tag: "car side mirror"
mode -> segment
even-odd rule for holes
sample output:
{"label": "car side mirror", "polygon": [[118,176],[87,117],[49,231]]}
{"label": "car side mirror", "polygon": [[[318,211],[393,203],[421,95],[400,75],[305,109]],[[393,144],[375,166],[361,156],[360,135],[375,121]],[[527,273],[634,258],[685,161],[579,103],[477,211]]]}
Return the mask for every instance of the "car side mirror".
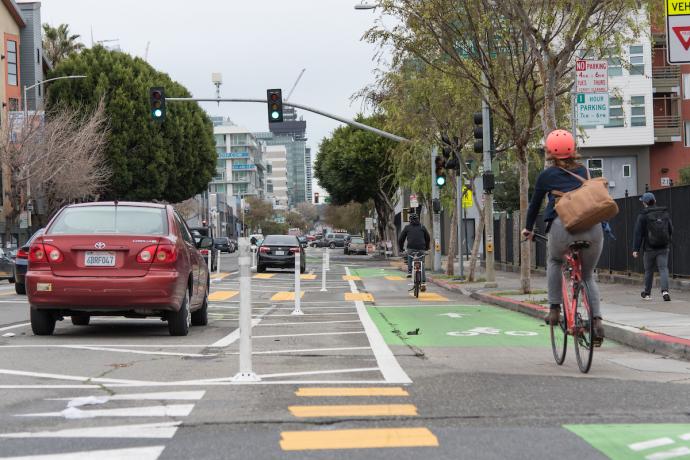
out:
{"label": "car side mirror", "polygon": [[213,245],[213,239],[209,237],[202,237],[197,243],[197,248],[200,249],[208,249],[212,247]]}

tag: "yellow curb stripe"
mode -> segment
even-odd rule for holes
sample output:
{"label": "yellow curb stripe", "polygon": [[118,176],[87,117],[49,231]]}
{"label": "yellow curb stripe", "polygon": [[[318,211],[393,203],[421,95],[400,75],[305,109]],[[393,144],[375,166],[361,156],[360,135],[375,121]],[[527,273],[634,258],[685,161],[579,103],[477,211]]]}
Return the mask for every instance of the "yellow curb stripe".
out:
{"label": "yellow curb stripe", "polygon": [[352,429],[338,430],[282,432],[280,444],[281,448],[286,451],[305,450],[354,449],[369,448],[418,447],[438,447],[438,440],[428,428],[376,428],[374,429]]}
{"label": "yellow curb stripe", "polygon": [[410,404],[381,404],[379,405],[327,405],[289,406],[288,408],[293,416],[302,418],[311,417],[355,417],[400,416],[418,416],[416,405]]}
{"label": "yellow curb stripe", "polygon": [[436,293],[420,292],[419,295],[418,299],[421,301],[439,301],[444,302],[449,301],[449,299]]}
{"label": "yellow curb stripe", "polygon": [[[273,301],[288,301],[295,300],[295,292],[281,291],[272,296],[271,299]],[[304,291],[301,291],[300,299],[304,297]]]}
{"label": "yellow curb stripe", "polygon": [[240,292],[238,291],[217,291],[212,293],[208,296],[209,301],[222,301],[227,300],[235,296]]}
{"label": "yellow curb stripe", "polygon": [[401,281],[405,279],[399,276],[386,276],[384,277],[386,280],[395,281]]}
{"label": "yellow curb stripe", "polygon": [[317,277],[317,275],[313,274],[303,274],[299,277],[303,280],[315,280]]}
{"label": "yellow curb stripe", "polygon": [[257,274],[252,277],[255,279],[270,279],[274,277],[275,275],[276,274],[271,274],[263,273],[261,274]]}
{"label": "yellow curb stripe", "polygon": [[345,281],[361,281],[361,277],[357,276],[349,275],[343,275],[342,278]]}
{"label": "yellow curb stripe", "polygon": [[374,302],[374,298],[372,294],[368,293],[355,293],[349,292],[351,293],[345,293],[345,300],[348,301],[355,301]]}
{"label": "yellow curb stripe", "polygon": [[310,388],[299,388],[295,393],[296,396],[305,397],[341,397],[376,396],[399,397],[409,396],[409,393],[401,387],[325,387],[314,387]]}

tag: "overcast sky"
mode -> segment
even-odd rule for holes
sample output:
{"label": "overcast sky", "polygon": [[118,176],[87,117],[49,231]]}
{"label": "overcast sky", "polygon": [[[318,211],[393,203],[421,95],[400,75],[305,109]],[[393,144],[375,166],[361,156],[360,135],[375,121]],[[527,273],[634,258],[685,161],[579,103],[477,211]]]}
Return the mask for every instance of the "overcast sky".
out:
{"label": "overcast sky", "polygon": [[[307,70],[290,100],[350,118],[362,110],[361,101],[351,102],[351,95],[374,80],[376,47],[360,40],[363,33],[373,25],[378,15],[371,10],[359,11],[353,7],[359,0],[150,0],[42,0],[42,21],[54,26],[66,22],[74,33],[80,34],[83,43],[90,47],[92,36],[94,41],[116,39],[123,51],[143,57],[149,41],[148,62],[184,85],[197,97],[214,97],[215,89],[211,82],[211,72],[221,72],[223,76],[222,96],[265,98],[267,88],[282,88],[285,97],[303,68]],[[204,104],[209,114],[228,116],[237,124],[254,131],[268,131],[268,125],[265,104]],[[340,123],[299,110],[307,122],[307,135],[315,158],[321,138],[330,134]]]}

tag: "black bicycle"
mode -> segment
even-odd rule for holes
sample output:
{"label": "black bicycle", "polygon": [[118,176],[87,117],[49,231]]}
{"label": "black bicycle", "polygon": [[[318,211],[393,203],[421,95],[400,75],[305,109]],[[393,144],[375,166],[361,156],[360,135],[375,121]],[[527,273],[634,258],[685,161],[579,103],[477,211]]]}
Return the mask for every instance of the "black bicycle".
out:
{"label": "black bicycle", "polygon": [[408,257],[412,257],[412,275],[413,285],[410,291],[413,291],[413,295],[418,299],[420,291],[424,292],[426,289],[422,282],[422,276],[424,264],[424,259],[427,254],[425,251],[413,250],[408,250],[405,255],[406,261]]}

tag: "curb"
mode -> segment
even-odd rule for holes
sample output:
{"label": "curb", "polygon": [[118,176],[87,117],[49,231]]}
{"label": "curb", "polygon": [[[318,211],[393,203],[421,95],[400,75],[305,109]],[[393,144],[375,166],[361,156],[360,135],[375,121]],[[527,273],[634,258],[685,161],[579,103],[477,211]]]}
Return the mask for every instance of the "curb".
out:
{"label": "curb", "polygon": [[[604,320],[606,338],[630,347],[646,352],[690,361],[690,340],[624,325]],[[440,280],[435,280],[427,274],[427,280],[432,283],[451,291],[459,292],[477,300],[531,316],[542,320],[548,308],[538,305],[503,297],[496,296],[480,291],[469,291],[459,286],[455,286]]]}

